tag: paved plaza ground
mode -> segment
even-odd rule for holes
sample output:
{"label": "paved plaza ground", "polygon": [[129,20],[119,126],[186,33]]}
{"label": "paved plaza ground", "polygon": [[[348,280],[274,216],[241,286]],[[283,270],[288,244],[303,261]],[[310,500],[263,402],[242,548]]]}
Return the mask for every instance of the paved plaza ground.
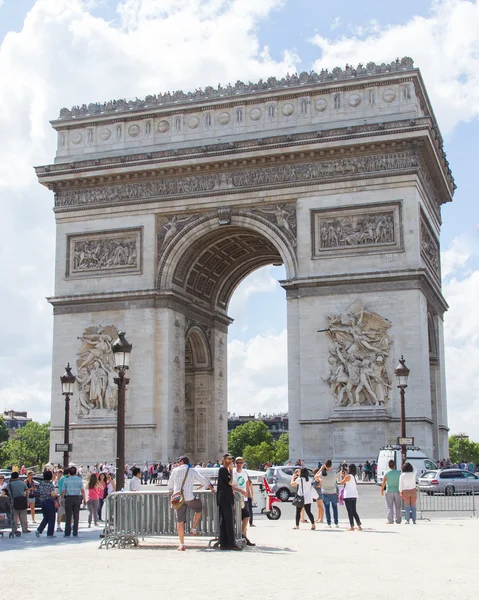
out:
{"label": "paved plaza ground", "polygon": [[[0,561],[3,583],[0,590],[0,600],[8,600],[15,589],[15,600],[32,599],[32,589],[27,583],[34,584],[35,594],[61,594],[69,600],[83,599],[94,590],[104,599],[119,598],[149,599],[159,596],[176,599],[229,597],[237,599],[318,598],[333,600],[352,598],[385,599],[403,597],[409,599],[477,599],[477,586],[471,574],[478,556],[479,520],[474,518],[436,518],[413,525],[386,525],[382,501],[376,486],[361,486],[363,532],[349,532],[345,510],[341,509],[339,530],[321,525],[314,532],[304,523],[299,531],[293,530],[293,506],[282,504],[283,516],[278,522],[269,521],[263,516],[258,517],[249,537],[258,545],[240,552],[224,552],[207,549],[205,540],[187,538],[186,553],[177,552],[175,539],[146,539],[138,549],[98,549],[100,528],[89,529],[82,523],[78,539],[37,539],[33,533],[16,539],[0,539]],[[5,582],[15,580],[19,583],[7,590]]]}

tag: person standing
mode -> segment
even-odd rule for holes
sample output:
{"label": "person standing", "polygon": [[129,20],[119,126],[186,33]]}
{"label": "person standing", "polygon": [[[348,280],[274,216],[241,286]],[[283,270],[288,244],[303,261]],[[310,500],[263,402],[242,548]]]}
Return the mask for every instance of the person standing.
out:
{"label": "person standing", "polygon": [[36,523],[35,518],[35,498],[37,485],[33,478],[33,471],[28,471],[27,476],[25,483],[28,489],[28,493],[27,497],[28,499],[28,503],[30,510],[32,523]]}
{"label": "person standing", "polygon": [[39,484],[38,491],[43,517],[41,522],[35,533],[38,539],[47,525],[47,537],[57,537],[54,535],[55,527],[55,514],[56,510],[55,505],[55,499],[57,495],[52,479],[52,471],[45,471],[43,474],[43,481]]}
{"label": "person standing", "polygon": [[317,506],[318,516],[315,523],[324,523],[324,507],[322,497],[322,492],[320,475],[319,474],[320,470],[318,467],[313,470],[313,475],[312,486],[316,491],[317,496],[316,501]]}
{"label": "person standing", "polygon": [[412,517],[413,524],[416,524],[416,504],[417,500],[416,479],[416,470],[412,465],[412,464],[406,461],[402,467],[402,471],[399,482],[399,487],[400,497],[404,500],[405,510],[405,520],[408,525]]}
{"label": "person standing", "polygon": [[97,475],[95,474],[91,474],[87,486],[87,493],[88,497],[87,502],[87,507],[89,512],[88,519],[88,527],[91,528],[92,519],[96,527],[98,525],[98,521],[99,501],[100,497],[104,492],[105,488],[99,485]]}
{"label": "person standing", "polygon": [[219,545],[222,550],[242,550],[241,546],[236,545],[235,541],[234,522],[234,505],[233,482],[233,457],[230,453],[223,454],[222,464],[219,468],[218,473],[217,496],[217,503],[219,511]]}
{"label": "person standing", "polygon": [[102,517],[102,510],[105,499],[107,495],[107,476],[106,472],[102,472],[98,477],[98,486],[99,490],[98,505],[98,522],[103,522]]}
{"label": "person standing", "polygon": [[255,544],[250,541],[247,536],[247,529],[250,518],[248,499],[252,494],[252,485],[251,480],[244,466],[244,461],[242,457],[237,457],[235,462],[236,468],[233,472],[233,488],[237,493],[241,495],[242,527],[242,532],[243,538],[248,546],[255,546]]}
{"label": "person standing", "polygon": [[387,512],[387,523],[392,525],[395,519],[397,524],[400,524],[402,519],[401,500],[399,489],[399,484],[401,473],[396,467],[394,459],[388,462],[389,469],[384,475],[381,487],[381,495],[385,497]]}
{"label": "person standing", "polygon": [[0,474],[0,492],[7,488],[8,484],[5,482],[5,478],[3,474]]}
{"label": "person standing", "polygon": [[323,466],[320,471],[321,474],[319,478],[321,484],[323,500],[328,527],[332,527],[331,508],[332,507],[334,523],[336,527],[339,527],[338,520],[338,506],[337,508],[338,498],[337,479],[336,474],[333,470],[332,462],[329,458]]}
{"label": "person standing", "polygon": [[57,511],[57,523],[56,532],[60,533],[64,531],[61,529],[61,522],[65,514],[64,500],[62,496],[63,483],[69,472],[68,468],[66,468],[64,473],[62,469],[58,469],[56,474],[57,480],[55,483],[58,497],[58,503],[59,505]]}
{"label": "person standing", "polygon": [[303,507],[311,523],[311,529],[315,531],[315,522],[311,510],[311,505],[313,497],[313,489],[307,468],[303,467],[300,469],[296,469],[292,477],[291,485],[298,488],[297,493],[304,498],[304,507],[298,506],[296,508],[296,525],[293,529],[299,529],[299,525]]}
{"label": "person standing", "polygon": [[339,485],[344,485],[344,500],[348,514],[350,525],[349,531],[354,531],[354,523],[356,520],[357,528],[360,532],[362,529],[360,518],[357,512],[357,501],[358,497],[357,482],[356,475],[357,477],[357,470],[355,464],[350,464],[346,475],[339,481]]}
{"label": "person standing", "polygon": [[168,483],[168,487],[171,494],[175,494],[181,491],[185,502],[176,510],[177,524],[177,531],[179,539],[178,551],[185,551],[184,537],[187,512],[188,508],[194,511],[194,515],[192,527],[190,531],[190,535],[198,535],[197,528],[202,515],[202,504],[200,499],[194,496],[194,484],[197,482],[206,487],[213,493],[215,490],[210,482],[194,468],[190,467],[188,456],[182,456],[178,458],[178,466],[172,470]]}
{"label": "person standing", "polygon": [[70,537],[72,530],[72,515],[73,517],[73,536],[77,538],[78,534],[79,518],[80,509],[83,499],[83,503],[86,507],[86,502],[85,491],[82,479],[77,476],[77,471],[75,466],[69,467],[69,477],[66,478],[63,483],[62,494],[65,504],[65,530],[64,537]]}
{"label": "person standing", "polygon": [[16,534],[18,525],[17,521],[19,521],[22,529],[22,533],[26,534],[31,533],[28,529],[27,516],[27,507],[28,503],[27,500],[28,489],[25,483],[19,479],[19,475],[18,471],[12,471],[10,482],[7,487],[13,508],[12,519],[12,533]]}
{"label": "person standing", "polygon": [[135,467],[133,468],[132,469],[132,477],[130,481],[129,488],[130,491],[141,491],[142,480],[141,482],[142,474],[141,470],[139,467]]}

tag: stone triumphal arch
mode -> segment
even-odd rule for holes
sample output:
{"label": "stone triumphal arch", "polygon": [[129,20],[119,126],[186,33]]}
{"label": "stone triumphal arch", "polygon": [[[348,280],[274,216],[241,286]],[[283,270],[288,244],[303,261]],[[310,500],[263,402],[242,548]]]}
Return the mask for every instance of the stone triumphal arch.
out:
{"label": "stone triumphal arch", "polygon": [[117,393],[115,388],[111,343],[120,328],[134,345],[127,399],[127,461],[170,459],[185,451],[198,461],[218,458],[227,448],[227,360],[228,304],[237,285],[254,270],[268,264],[284,265],[287,302],[290,456],[312,461],[322,457],[361,459],[373,457],[379,446],[395,441],[399,433],[399,401],[392,368],[403,353],[412,371],[407,394],[408,433],[430,454],[447,456],[447,423],[442,323],[446,305],[441,292],[439,240],[442,204],[451,200],[455,186],[443,150],[441,136],[419,71],[407,57],[389,64],[350,67],[232,86],[148,96],[145,100],[118,101],[64,109],[52,124],[59,138],[55,163],[36,169],[40,182],[54,192],[57,229],[55,292],[49,300],[54,308],[52,415],[52,447],[63,435],[63,402],[57,380],[67,360],[76,364],[78,394],[71,427],[74,461],[85,463],[114,457]]}

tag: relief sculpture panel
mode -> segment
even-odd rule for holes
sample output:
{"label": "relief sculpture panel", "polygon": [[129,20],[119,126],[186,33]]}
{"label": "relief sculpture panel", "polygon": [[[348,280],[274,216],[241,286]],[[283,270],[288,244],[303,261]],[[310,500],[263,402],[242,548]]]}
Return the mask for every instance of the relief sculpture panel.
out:
{"label": "relief sculpture panel", "polygon": [[141,251],[142,229],[133,229],[115,230],[68,236],[67,241],[67,262],[66,273],[67,277],[90,277],[95,275],[137,273],[141,273]]}
{"label": "relief sculpture panel", "polygon": [[421,255],[426,262],[430,267],[433,273],[439,278],[441,277],[440,264],[440,248],[439,243],[432,231],[421,210],[420,224]]}
{"label": "relief sculpture panel", "polygon": [[365,310],[361,300],[357,300],[342,313],[328,316],[328,327],[324,331],[332,342],[329,351],[330,374],[323,381],[330,387],[336,408],[355,408],[372,407],[383,408],[390,398],[391,383],[392,379],[390,371],[389,352],[392,341],[389,335],[390,321],[376,313]]}
{"label": "relief sculpture panel", "polygon": [[338,254],[352,254],[368,252],[394,252],[402,249],[401,221],[401,204],[397,203],[382,205],[367,205],[363,207],[352,209],[348,207],[334,210],[312,210],[312,222],[313,258],[328,256],[338,256]]}

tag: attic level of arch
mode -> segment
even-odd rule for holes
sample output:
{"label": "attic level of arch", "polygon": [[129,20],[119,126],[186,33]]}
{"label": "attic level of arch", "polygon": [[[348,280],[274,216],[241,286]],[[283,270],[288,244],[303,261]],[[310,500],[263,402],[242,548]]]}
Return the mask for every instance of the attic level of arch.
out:
{"label": "attic level of arch", "polygon": [[[413,119],[401,119],[379,123],[356,125],[298,133],[284,133],[250,139],[203,145],[192,144],[186,148],[168,149],[77,161],[40,166],[35,168],[39,181],[49,189],[53,191],[62,186],[92,185],[101,182],[110,182],[119,177],[127,177],[131,172],[141,170],[142,177],[157,176],[162,173],[161,165],[189,161],[211,161],[211,159],[227,159],[240,153],[246,155],[261,152],[282,151],[286,148],[296,152],[304,145],[323,145],[344,141],[347,145],[360,144],[360,139],[365,136],[378,138],[396,134],[417,134],[419,139],[428,139],[437,157],[449,194],[454,193],[455,183],[442,144],[442,138],[432,117],[420,117]],[[122,168],[122,174],[107,175],[108,171],[118,170]]]}

